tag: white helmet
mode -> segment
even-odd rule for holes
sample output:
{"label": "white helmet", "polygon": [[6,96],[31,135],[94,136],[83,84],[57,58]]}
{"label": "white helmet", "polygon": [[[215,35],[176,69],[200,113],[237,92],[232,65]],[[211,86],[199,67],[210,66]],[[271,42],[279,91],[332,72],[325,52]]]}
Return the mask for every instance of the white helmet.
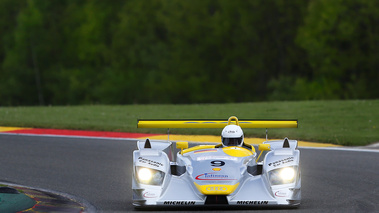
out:
{"label": "white helmet", "polygon": [[244,139],[243,131],[242,130],[240,126],[234,125],[227,125],[222,131],[221,136],[222,140],[222,144],[225,146],[242,146]]}

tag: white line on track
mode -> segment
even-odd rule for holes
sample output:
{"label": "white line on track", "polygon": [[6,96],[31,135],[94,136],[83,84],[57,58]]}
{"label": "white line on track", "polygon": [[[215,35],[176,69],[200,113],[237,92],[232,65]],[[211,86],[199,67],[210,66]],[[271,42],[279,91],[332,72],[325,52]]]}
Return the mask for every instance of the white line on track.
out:
{"label": "white line on track", "polygon": [[[32,134],[12,133],[7,133],[1,132],[0,134],[7,135],[28,136],[47,137],[68,138],[88,139],[111,140],[120,140],[118,141],[125,140],[134,140],[136,141],[141,139],[135,138],[122,138],[106,137],[102,137],[82,136],[78,136],[62,135],[42,134]],[[371,149],[367,147],[376,147],[376,145],[369,145],[371,146],[363,147],[313,147],[298,147],[301,149],[315,149],[324,150],[343,151],[367,152],[378,153],[379,153],[379,149]]]}
{"label": "white line on track", "polygon": [[123,138],[107,137],[103,137],[85,136],[80,136],[62,135],[44,134],[31,134],[13,133],[0,133],[1,136],[1,134],[8,135],[27,136],[45,137],[49,137],[66,138],[70,138],[87,139],[99,139],[116,140],[138,140],[140,139],[132,138]]}
{"label": "white line on track", "polygon": [[316,149],[325,150],[342,151],[347,151],[364,152],[370,152],[379,153],[379,150],[377,149],[369,149],[365,147],[350,147],[352,148],[344,147],[298,147],[301,149]]}

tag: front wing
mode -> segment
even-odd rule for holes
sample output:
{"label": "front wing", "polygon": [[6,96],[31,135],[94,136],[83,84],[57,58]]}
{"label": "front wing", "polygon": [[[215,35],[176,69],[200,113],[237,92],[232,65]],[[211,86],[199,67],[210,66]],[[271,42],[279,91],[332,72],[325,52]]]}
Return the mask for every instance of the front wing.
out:
{"label": "front wing", "polygon": [[166,206],[189,206],[213,204],[215,205],[219,204],[230,205],[257,206],[280,205],[293,205],[295,206],[300,204],[300,190],[296,190],[293,188],[287,188],[277,189],[273,194],[268,188],[262,177],[250,177],[239,187],[234,195],[228,195],[223,198],[219,196],[219,203],[214,201],[215,197],[214,196],[210,202],[210,197],[208,196],[197,193],[188,181],[182,177],[172,176],[169,184],[164,193],[160,196],[153,193],[154,189],[150,192],[148,187],[141,189],[133,189],[133,204],[136,206],[147,206],[151,205]]}

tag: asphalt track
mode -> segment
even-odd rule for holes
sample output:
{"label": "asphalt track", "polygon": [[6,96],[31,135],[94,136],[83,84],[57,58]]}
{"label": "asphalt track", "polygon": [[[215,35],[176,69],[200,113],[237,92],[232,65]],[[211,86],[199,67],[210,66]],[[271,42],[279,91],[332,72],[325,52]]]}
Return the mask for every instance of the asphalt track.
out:
{"label": "asphalt track", "polygon": [[[98,212],[124,212],[135,211],[131,201],[131,191],[132,151],[136,148],[135,141],[120,139],[73,138],[67,137],[7,135],[0,135],[0,181],[10,182],[22,185],[62,192],[84,199],[96,207]],[[367,151],[350,151],[333,148],[324,150],[323,149],[301,149],[302,187],[302,205],[297,209],[275,209],[276,212],[379,212],[379,150]],[[161,212],[193,212],[197,211],[210,212],[251,212],[247,209],[184,209],[157,210]],[[254,209],[254,212],[269,212],[274,209]]]}

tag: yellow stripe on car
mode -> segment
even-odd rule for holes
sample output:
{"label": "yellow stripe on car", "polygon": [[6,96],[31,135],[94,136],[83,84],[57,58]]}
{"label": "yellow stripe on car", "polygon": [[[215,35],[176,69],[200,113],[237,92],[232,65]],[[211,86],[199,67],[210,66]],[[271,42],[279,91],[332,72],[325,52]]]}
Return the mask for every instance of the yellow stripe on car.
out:
{"label": "yellow stripe on car", "polygon": [[253,155],[253,152],[247,149],[241,147],[234,146],[230,147],[225,147],[221,149],[225,152],[224,153],[230,156],[237,157],[245,157]]}

